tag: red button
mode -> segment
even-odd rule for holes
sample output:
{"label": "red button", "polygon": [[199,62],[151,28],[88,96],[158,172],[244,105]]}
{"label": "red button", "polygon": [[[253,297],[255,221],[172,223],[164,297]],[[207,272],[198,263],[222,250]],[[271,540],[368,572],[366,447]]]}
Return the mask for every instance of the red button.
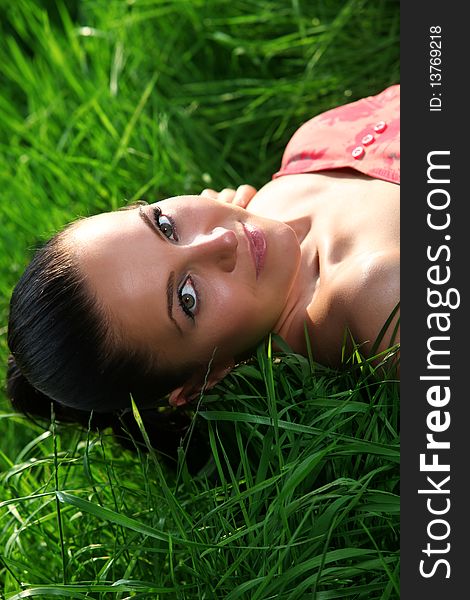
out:
{"label": "red button", "polygon": [[374,131],[378,133],[381,133],[385,131],[387,127],[387,124],[383,121],[379,121],[374,127]]}
{"label": "red button", "polygon": [[365,154],[365,150],[363,146],[356,146],[352,151],[352,155],[354,158],[355,159],[359,159]]}
{"label": "red button", "polygon": [[362,138],[361,143],[366,146],[371,144],[374,142],[375,138],[372,134],[367,134]]}

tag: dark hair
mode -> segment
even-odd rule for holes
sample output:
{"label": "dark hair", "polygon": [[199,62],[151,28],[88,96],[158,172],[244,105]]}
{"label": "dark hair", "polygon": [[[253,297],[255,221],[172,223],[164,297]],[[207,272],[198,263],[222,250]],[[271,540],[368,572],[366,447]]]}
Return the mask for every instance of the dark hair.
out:
{"label": "dark hair", "polygon": [[[79,424],[82,428],[101,431],[110,428],[120,445],[127,449],[134,450],[138,448],[147,451],[146,446],[138,425],[131,411],[108,413],[99,413],[71,408],[52,400],[33,387],[20,372],[12,356],[8,358],[7,381],[7,393],[15,410],[25,414],[34,421],[38,418],[45,423],[50,423],[52,407],[57,422]],[[191,412],[180,408],[162,407],[158,409],[141,409],[140,413],[148,437],[153,448],[159,451],[167,464],[173,468],[176,464],[179,446],[191,427],[193,416]],[[206,429],[201,421],[197,420],[192,429],[190,444],[191,451],[186,454],[186,463],[190,473],[196,473],[209,459],[209,448]]]}
{"label": "dark hair", "polygon": [[[139,407],[154,406],[154,415],[161,415],[160,422],[169,421],[157,409],[158,402],[166,394],[184,381],[197,365],[193,365],[177,373],[157,371],[155,357],[131,347],[111,325],[110,315],[89,288],[73,252],[67,244],[67,232],[73,223],[57,234],[36,252],[16,286],[11,297],[8,330],[8,344],[11,352],[7,376],[7,393],[15,409],[33,416],[50,418],[52,401],[58,421],[74,421],[86,426],[93,410],[95,426],[102,428],[110,424],[110,416],[130,407],[131,394]],[[180,418],[177,429],[183,428]]]}
{"label": "dark hair", "polygon": [[19,370],[33,387],[47,397],[71,408],[101,412],[110,412],[130,406],[130,393],[139,404],[154,402],[185,380],[186,373],[157,372],[154,358],[132,347],[117,330],[117,324],[112,326],[109,312],[98,300],[81,272],[74,253],[67,243],[67,232],[73,224],[56,235],[37,251],[16,286],[11,297],[8,330],[8,345]]}

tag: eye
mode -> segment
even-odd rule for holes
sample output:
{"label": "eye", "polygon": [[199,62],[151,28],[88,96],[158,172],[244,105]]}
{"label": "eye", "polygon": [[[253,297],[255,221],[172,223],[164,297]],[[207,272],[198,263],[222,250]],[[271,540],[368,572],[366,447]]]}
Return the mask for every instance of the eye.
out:
{"label": "eye", "polygon": [[181,307],[185,313],[188,317],[194,320],[194,316],[197,312],[198,298],[197,292],[194,286],[194,284],[190,276],[188,276],[179,291],[179,300]]}
{"label": "eye", "polygon": [[176,232],[176,228],[173,221],[170,217],[163,215],[159,207],[154,207],[154,219],[157,226],[165,237],[172,241],[178,241],[178,237]]}

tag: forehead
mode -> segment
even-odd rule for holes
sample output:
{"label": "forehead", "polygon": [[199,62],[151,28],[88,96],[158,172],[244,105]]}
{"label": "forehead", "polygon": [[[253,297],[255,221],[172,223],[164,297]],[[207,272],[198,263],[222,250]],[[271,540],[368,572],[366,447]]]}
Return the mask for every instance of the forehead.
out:
{"label": "forehead", "polygon": [[121,336],[129,343],[151,345],[152,339],[167,335],[169,327],[166,302],[165,250],[164,246],[140,218],[137,210],[131,210],[105,213],[77,222],[71,230],[67,240],[78,259],[79,266],[92,292],[110,315],[111,323],[121,332]]}
{"label": "forehead", "polygon": [[115,229],[118,225],[129,227],[133,221],[132,217],[136,210],[124,210],[120,211],[107,212],[81,219],[73,223],[67,233],[67,239],[73,246],[75,251],[79,253],[83,250],[88,254],[91,250],[95,251],[98,250],[97,240],[115,233]]}

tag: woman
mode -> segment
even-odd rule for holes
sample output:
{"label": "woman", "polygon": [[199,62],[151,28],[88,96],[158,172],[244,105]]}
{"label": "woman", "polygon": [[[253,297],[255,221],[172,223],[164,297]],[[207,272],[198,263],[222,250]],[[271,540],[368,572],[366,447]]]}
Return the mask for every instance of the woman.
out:
{"label": "woman", "polygon": [[165,394],[173,406],[185,405],[215,384],[271,331],[278,333],[296,352],[307,354],[308,343],[317,362],[335,366],[341,363],[342,347],[358,344],[365,355],[380,353],[399,340],[397,307],[399,294],[399,86],[393,86],[379,94],[329,111],[304,124],[288,143],[279,172],[258,191],[242,185],[237,192],[206,190],[199,196],[178,196],[153,204],[102,214],[72,223],[37,253],[14,291],[11,302],[8,342],[11,350],[8,392],[15,405],[28,411],[47,414],[52,398],[62,418],[75,411],[113,412],[129,406],[131,394],[141,406],[153,406]]}

